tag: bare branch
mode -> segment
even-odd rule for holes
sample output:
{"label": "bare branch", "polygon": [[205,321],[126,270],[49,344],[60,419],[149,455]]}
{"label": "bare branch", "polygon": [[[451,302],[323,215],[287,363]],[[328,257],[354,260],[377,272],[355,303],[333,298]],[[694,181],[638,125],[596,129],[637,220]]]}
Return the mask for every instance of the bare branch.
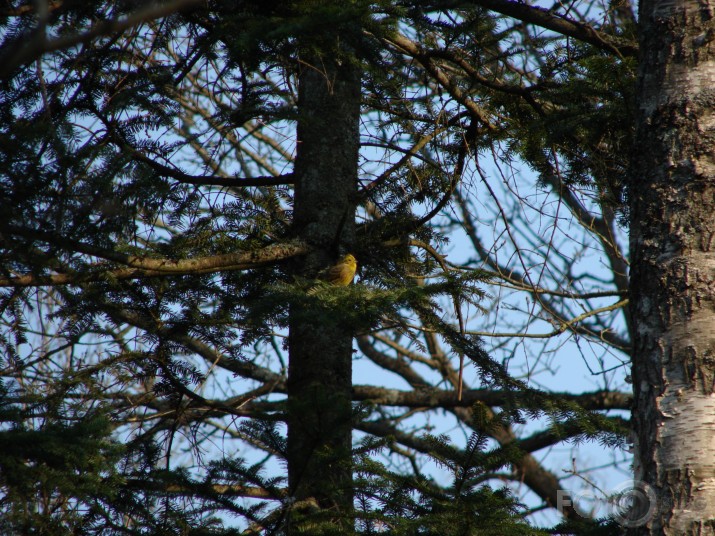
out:
{"label": "bare branch", "polygon": [[165,17],[183,9],[201,4],[202,0],[174,0],[163,4],[154,3],[145,8],[130,15],[98,23],[85,32],[49,40],[44,34],[45,29],[44,24],[39,25],[30,35],[23,35],[10,45],[5,47],[5,51],[0,56],[0,78],[4,78],[12,73],[16,68],[34,61],[47,52],[51,52],[68,48],[91,41],[102,36],[118,33],[148,21]]}
{"label": "bare branch", "polygon": [[503,0],[475,0],[474,3],[501,14],[509,16],[527,23],[533,24],[568,37],[572,37],[595,46],[620,57],[637,55],[638,47],[636,43],[598,31],[588,24],[577,22],[555,14],[550,10],[541,7],[533,6],[521,1]]}
{"label": "bare branch", "polygon": [[[420,407],[439,407],[443,408],[470,407],[479,402],[491,406],[499,406],[512,401],[515,394],[492,390],[465,390],[461,401],[456,398],[454,390],[422,389],[411,391],[404,391],[367,385],[355,385],[353,389],[353,401],[367,401],[381,405],[419,408]],[[576,403],[589,410],[607,410],[616,409],[625,410],[629,409],[632,401],[632,394],[608,391],[598,391],[594,392],[578,394],[568,393],[552,393],[553,396]]]}

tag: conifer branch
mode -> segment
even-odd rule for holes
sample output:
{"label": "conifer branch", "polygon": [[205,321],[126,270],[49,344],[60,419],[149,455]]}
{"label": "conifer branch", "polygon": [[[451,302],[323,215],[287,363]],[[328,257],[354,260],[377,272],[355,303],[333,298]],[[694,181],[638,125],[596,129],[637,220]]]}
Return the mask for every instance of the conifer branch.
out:
{"label": "conifer branch", "polygon": [[181,170],[164,165],[148,157],[139,151],[134,149],[127,144],[124,148],[132,153],[136,159],[146,164],[162,175],[170,177],[180,183],[201,186],[239,187],[273,186],[288,185],[293,184],[295,179],[293,173],[289,173],[278,176],[234,177],[225,177],[217,175],[193,175],[185,173]]}
{"label": "conifer branch", "polygon": [[619,37],[600,32],[590,25],[565,18],[556,14],[552,10],[527,4],[526,2],[509,0],[474,0],[474,3],[497,13],[556,32],[556,33],[588,43],[598,48],[609,52],[619,57],[636,56],[638,52],[637,44]]}
{"label": "conifer branch", "polygon": [[142,257],[102,248],[47,232],[6,226],[5,230],[15,234],[41,241],[54,246],[59,246],[73,252],[81,253],[126,266],[126,268],[116,268],[112,266],[98,263],[89,265],[82,271],[76,271],[47,275],[26,274],[0,278],[0,287],[27,287],[75,284],[110,279],[122,280],[148,277],[215,273],[225,271],[239,271],[253,269],[307,253],[309,249],[307,245],[297,241],[273,244],[259,250],[176,260],[165,258]]}
{"label": "conifer branch", "polygon": [[0,56],[0,79],[10,75],[16,68],[34,61],[46,53],[70,48],[74,46],[86,43],[103,36],[118,33],[143,23],[165,17],[183,9],[200,4],[202,0],[173,0],[164,4],[152,3],[147,7],[130,14],[99,22],[85,32],[72,35],[68,35],[49,40],[45,35],[45,25],[44,21],[28,35],[23,35],[5,49]]}
{"label": "conifer branch", "polygon": [[[355,385],[353,389],[353,400],[368,402],[381,405],[415,408],[439,407],[443,408],[470,407],[479,402],[491,406],[499,406],[513,401],[515,393],[497,390],[479,389],[464,391],[462,400],[456,400],[453,390],[424,389],[405,391],[368,385]],[[597,391],[589,393],[574,394],[570,393],[550,393],[551,396],[579,404],[583,408],[589,410],[629,409],[632,401],[632,394],[612,391]]]}
{"label": "conifer branch", "polygon": [[107,306],[107,315],[118,324],[128,324],[168,340],[174,341],[194,352],[208,363],[214,364],[238,376],[251,379],[270,385],[271,389],[277,392],[285,392],[285,377],[257,364],[252,362],[229,358],[205,342],[183,333],[175,332],[165,327],[159,326],[154,321],[122,308]]}
{"label": "conifer branch", "polygon": [[[583,429],[576,422],[564,424],[559,431],[551,429],[538,432],[526,438],[517,440],[515,443],[520,450],[526,452],[535,452],[542,449],[550,447],[564,440],[564,438],[577,437],[583,434]],[[630,428],[629,421],[621,417],[605,417],[606,420],[616,426],[626,429]],[[623,409],[631,409],[629,407]]]}
{"label": "conifer branch", "polygon": [[472,117],[478,121],[485,128],[490,131],[494,131],[497,127],[492,122],[488,113],[474,101],[466,96],[455,80],[448,76],[433,60],[429,53],[414,41],[400,34],[395,33],[385,41],[391,44],[399,50],[412,57],[420,63],[435,81],[448,91],[454,99],[466,108]]}
{"label": "conifer branch", "polygon": [[240,485],[218,484],[207,484],[196,482],[172,483],[159,481],[155,479],[147,478],[145,479],[128,479],[125,484],[127,488],[135,490],[159,492],[175,495],[194,495],[202,497],[208,495],[215,495],[233,497],[241,497],[258,499],[281,500],[287,495],[288,491],[282,488],[272,491],[260,487]]}

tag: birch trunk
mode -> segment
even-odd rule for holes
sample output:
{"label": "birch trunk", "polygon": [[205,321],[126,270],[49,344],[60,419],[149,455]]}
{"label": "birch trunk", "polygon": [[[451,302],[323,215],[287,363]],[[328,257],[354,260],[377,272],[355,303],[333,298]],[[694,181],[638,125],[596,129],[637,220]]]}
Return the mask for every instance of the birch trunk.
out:
{"label": "birch trunk", "polygon": [[635,450],[635,478],[648,484],[655,492],[651,515],[640,511],[648,521],[631,531],[635,534],[714,534],[715,514],[715,250],[715,74],[715,24],[712,0],[644,0],[640,5],[641,49],[638,95],[637,153],[631,179],[631,309],[634,325],[633,357]]}

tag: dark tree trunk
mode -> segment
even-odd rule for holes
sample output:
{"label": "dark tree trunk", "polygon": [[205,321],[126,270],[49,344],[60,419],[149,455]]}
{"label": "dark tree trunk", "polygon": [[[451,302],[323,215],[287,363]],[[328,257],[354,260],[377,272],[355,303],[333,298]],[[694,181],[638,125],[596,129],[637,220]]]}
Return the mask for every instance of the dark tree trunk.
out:
{"label": "dark tree trunk", "polygon": [[[295,304],[291,311],[289,340],[290,356],[288,387],[289,420],[288,441],[289,484],[293,497],[334,513],[334,522],[348,531],[352,528],[351,408],[352,332],[339,315],[326,311],[312,311]],[[299,236],[314,247],[314,251],[303,259],[302,274],[311,277],[321,268],[334,261],[338,244],[346,253],[353,240],[359,142],[360,78],[354,67],[337,65],[330,57],[304,59],[299,81],[299,99],[298,142],[296,159],[295,226]]]}
{"label": "dark tree trunk", "polygon": [[649,517],[646,510],[639,514],[650,520],[632,531],[638,534],[712,534],[715,515],[715,249],[715,43],[713,36],[715,4],[685,0],[665,1],[645,0],[640,4],[641,54],[638,95],[639,112],[636,148],[631,184],[631,308],[634,324],[633,358],[635,450],[635,478],[651,486],[655,498],[643,506],[655,508]]}

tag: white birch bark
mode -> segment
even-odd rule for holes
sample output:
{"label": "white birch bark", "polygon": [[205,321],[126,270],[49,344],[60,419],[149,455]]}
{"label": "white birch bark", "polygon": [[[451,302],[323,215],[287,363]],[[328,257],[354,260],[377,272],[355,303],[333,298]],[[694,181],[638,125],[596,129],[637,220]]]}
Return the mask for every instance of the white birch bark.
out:
{"label": "white birch bark", "polygon": [[639,75],[637,148],[630,185],[631,207],[632,312],[635,329],[633,356],[635,448],[635,478],[649,484],[655,492],[656,502],[653,516],[646,524],[631,531],[638,534],[715,534],[715,253],[713,241],[715,231],[715,4],[707,0],[645,0],[640,7],[641,43],[641,66]]}

